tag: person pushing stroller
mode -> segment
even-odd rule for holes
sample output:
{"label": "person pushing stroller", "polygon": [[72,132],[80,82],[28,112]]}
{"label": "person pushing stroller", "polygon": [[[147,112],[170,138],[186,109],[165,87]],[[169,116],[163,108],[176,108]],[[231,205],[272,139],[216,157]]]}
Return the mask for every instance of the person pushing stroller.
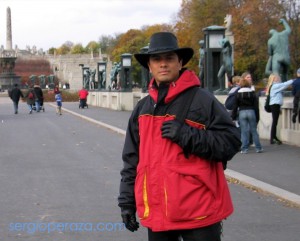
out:
{"label": "person pushing stroller", "polygon": [[40,86],[36,84],[35,83],[33,90],[34,88],[35,98],[35,108],[37,112],[40,112],[41,109],[44,110],[43,107],[43,102],[44,98],[43,96],[43,92]]}
{"label": "person pushing stroller", "polygon": [[89,94],[87,90],[83,87],[82,88],[79,92],[78,95],[79,93],[79,99],[80,103],[79,104],[79,108],[84,108],[86,106],[88,109],[88,106],[86,102],[87,102],[87,97]]}

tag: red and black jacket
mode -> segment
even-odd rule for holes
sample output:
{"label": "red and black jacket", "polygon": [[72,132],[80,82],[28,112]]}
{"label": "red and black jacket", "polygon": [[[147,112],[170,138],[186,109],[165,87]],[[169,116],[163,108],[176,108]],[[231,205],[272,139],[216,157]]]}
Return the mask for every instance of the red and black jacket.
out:
{"label": "red and black jacket", "polygon": [[200,83],[198,78],[193,72],[185,70],[176,82],[157,87],[153,79],[150,85],[149,94],[138,103],[131,116],[129,122],[122,156],[124,164],[124,168],[121,172],[122,179],[120,185],[119,206],[136,208],[139,217],[143,225],[155,231],[196,228],[206,226],[221,221],[233,212],[233,208],[222,164],[231,159],[240,150],[240,133],[233,123],[225,108],[212,94],[203,89],[199,88],[189,109],[178,143],[162,138],[161,127],[163,122],[174,119],[180,111],[181,103],[185,101],[184,96],[179,94],[192,87],[198,87]]}

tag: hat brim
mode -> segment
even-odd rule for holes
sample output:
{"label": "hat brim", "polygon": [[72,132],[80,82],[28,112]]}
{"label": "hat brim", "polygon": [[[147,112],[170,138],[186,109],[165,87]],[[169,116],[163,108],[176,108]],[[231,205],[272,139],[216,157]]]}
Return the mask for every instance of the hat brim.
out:
{"label": "hat brim", "polygon": [[141,64],[144,68],[149,69],[148,64],[150,56],[156,54],[160,54],[170,52],[176,52],[178,55],[181,60],[182,58],[182,66],[186,65],[193,56],[194,52],[192,48],[179,48],[179,49],[163,51],[159,51],[148,53],[142,53],[134,54],[135,59]]}

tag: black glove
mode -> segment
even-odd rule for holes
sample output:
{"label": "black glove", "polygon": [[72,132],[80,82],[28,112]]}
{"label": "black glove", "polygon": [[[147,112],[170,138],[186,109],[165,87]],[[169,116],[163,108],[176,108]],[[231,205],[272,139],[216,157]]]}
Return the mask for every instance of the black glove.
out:
{"label": "black glove", "polygon": [[168,121],[165,121],[161,127],[162,135],[163,138],[167,138],[174,142],[177,142],[179,139],[180,133],[181,127],[182,129],[182,124],[177,120],[172,120]]}
{"label": "black glove", "polygon": [[123,207],[121,209],[121,214],[123,222],[124,223],[126,228],[132,232],[137,231],[139,227],[139,223],[136,220],[135,212],[137,211],[133,208]]}

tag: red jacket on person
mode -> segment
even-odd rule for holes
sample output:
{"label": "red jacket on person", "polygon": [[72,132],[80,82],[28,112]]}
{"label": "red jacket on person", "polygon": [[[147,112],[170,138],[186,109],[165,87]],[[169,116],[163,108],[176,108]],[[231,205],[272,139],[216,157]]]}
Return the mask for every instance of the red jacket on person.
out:
{"label": "red jacket on person", "polygon": [[180,140],[177,144],[166,138],[162,138],[161,127],[164,121],[175,119],[179,107],[184,100],[180,93],[191,87],[200,85],[199,79],[193,72],[185,70],[176,82],[172,83],[164,90],[157,87],[152,79],[149,90],[149,95],[139,101],[130,118],[129,122],[122,156],[124,164],[124,168],[121,172],[120,194],[118,199],[120,207],[132,207],[137,209],[137,213],[143,226],[147,227],[154,231],[161,231],[198,228],[210,225],[223,220],[233,212],[233,207],[227,183],[225,177],[222,163],[228,161],[240,150],[240,134],[238,130],[233,124],[231,119],[223,105],[214,98],[212,94],[203,89],[199,88],[193,100],[186,118],[186,123],[180,133]]}
{"label": "red jacket on person", "polygon": [[81,89],[79,92],[79,98],[82,99],[86,99],[89,93],[88,92],[86,89]]}

